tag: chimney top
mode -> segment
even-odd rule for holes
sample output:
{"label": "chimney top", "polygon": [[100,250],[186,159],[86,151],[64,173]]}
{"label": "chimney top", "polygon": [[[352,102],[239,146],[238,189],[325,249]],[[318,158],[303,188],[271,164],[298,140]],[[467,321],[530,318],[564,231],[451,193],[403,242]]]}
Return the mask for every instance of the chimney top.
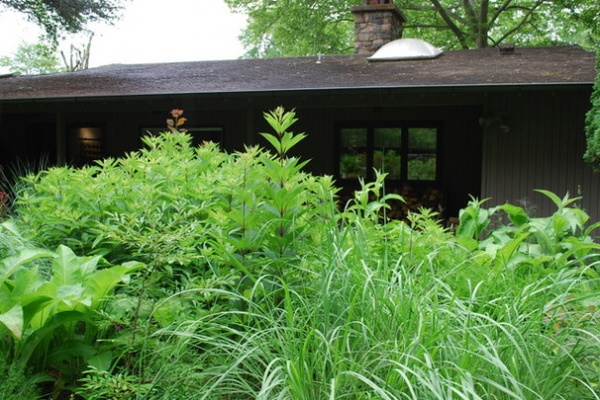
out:
{"label": "chimney top", "polygon": [[355,54],[373,55],[380,47],[387,43],[402,37],[402,28],[403,23],[406,19],[393,3],[393,0],[363,0],[361,5],[352,7],[351,10],[354,15],[355,25]]}

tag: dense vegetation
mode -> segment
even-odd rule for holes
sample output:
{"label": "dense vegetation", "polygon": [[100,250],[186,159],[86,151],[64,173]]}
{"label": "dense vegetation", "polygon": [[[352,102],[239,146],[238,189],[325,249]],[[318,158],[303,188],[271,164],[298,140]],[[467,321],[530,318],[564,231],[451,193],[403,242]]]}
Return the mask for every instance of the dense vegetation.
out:
{"label": "dense vegetation", "polygon": [[123,8],[123,0],[71,0],[67,1],[45,0],[0,0],[0,12],[7,10],[12,10],[23,14],[43,28],[51,38],[56,39],[59,31],[74,32],[79,32],[85,29],[86,24],[90,22],[99,21],[111,22],[115,20],[118,16],[119,11]]}
{"label": "dense vegetation", "polygon": [[[433,0],[394,0],[395,5],[406,17],[403,36],[423,39],[444,50],[489,47],[506,42],[515,43],[519,46],[543,46],[576,43],[586,47],[592,47],[598,43],[600,6],[596,0],[479,0],[475,1]],[[351,10],[352,6],[368,3],[362,0],[280,0],[275,2],[270,0],[225,0],[230,9],[247,16],[248,24],[240,38],[247,50],[246,57],[313,56],[320,54],[340,54],[353,52],[354,20]]]}
{"label": "dense vegetation", "polygon": [[597,49],[596,64],[596,70],[597,72],[593,89],[590,99],[591,107],[587,113],[585,122],[586,144],[586,150],[582,158],[593,168],[594,172],[600,172],[600,45]]}
{"label": "dense vegetation", "polygon": [[279,109],[264,115],[275,132],[262,134],[274,151],[254,147],[229,155],[210,142],[194,149],[189,136],[179,131],[184,120],[180,110],[173,110],[172,132],[144,139],[145,148],[118,159],[109,159],[81,169],[55,167],[27,177],[13,188],[14,202],[0,229],[0,398],[35,399],[41,397],[99,399],[594,399],[600,398],[600,359],[598,251],[586,213],[571,199],[544,192],[558,207],[553,215],[535,218],[513,204],[489,209],[475,199],[461,212],[457,231],[442,227],[430,210],[410,216],[410,224],[386,220],[386,202],[396,197],[385,194],[384,176],[363,185],[352,201],[339,209],[332,179],[302,173],[303,162],[289,152],[305,135],[290,133],[295,114]]}

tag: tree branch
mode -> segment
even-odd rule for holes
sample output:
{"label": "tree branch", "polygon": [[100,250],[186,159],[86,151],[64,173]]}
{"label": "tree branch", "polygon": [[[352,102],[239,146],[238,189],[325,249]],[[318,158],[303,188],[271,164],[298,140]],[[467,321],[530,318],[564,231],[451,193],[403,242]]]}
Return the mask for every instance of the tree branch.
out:
{"label": "tree branch", "polygon": [[438,0],[430,0],[433,5],[440,16],[448,26],[457,38],[462,48],[467,49],[469,48],[467,41],[466,41],[464,33],[452,20],[445,9],[443,7]]}
{"label": "tree branch", "polygon": [[512,0],[507,0],[498,8],[497,8],[495,12],[489,21],[490,25],[494,25],[496,20],[497,20],[502,13],[506,11],[508,7],[512,2]]}
{"label": "tree branch", "polygon": [[477,26],[479,19],[477,16],[477,13],[473,5],[470,0],[462,0],[461,2],[467,16],[468,21],[469,19],[469,24],[473,26]]}
{"label": "tree branch", "polygon": [[537,0],[534,4],[528,11],[527,13],[517,25],[511,29],[501,36],[497,43],[501,43],[507,38],[517,31],[521,29],[524,25],[528,23],[535,10],[541,6],[546,0]]}

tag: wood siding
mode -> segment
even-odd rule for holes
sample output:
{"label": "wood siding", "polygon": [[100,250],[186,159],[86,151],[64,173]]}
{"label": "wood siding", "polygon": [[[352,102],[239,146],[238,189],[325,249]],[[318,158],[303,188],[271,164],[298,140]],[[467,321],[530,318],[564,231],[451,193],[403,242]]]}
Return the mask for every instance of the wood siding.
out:
{"label": "wood siding", "polygon": [[[0,109],[0,164],[6,164],[18,158],[35,157],[42,151],[54,151],[60,163],[62,156],[68,158],[68,129],[79,124],[100,124],[104,129],[105,155],[114,157],[140,147],[141,127],[162,127],[171,108],[184,108],[188,127],[218,126],[223,128],[223,147],[229,151],[242,150],[245,144],[266,144],[257,132],[270,131],[261,114],[282,104],[288,109],[295,108],[299,119],[293,131],[308,133],[308,138],[298,146],[296,154],[310,160],[307,170],[314,173],[335,175],[336,171],[336,124],[365,121],[435,121],[441,123],[438,186],[445,193],[447,217],[457,216],[459,209],[466,205],[470,195],[482,198],[491,197],[490,206],[507,202],[524,206],[539,215],[546,215],[554,210],[552,203],[533,189],[548,189],[563,197],[568,191],[571,196],[583,195],[580,205],[590,213],[594,221],[600,220],[600,175],[595,175],[581,159],[585,147],[584,118],[589,106],[591,88],[558,88],[538,91],[512,88],[488,93],[476,90],[462,92],[383,92],[379,91],[340,93],[296,93],[259,95],[182,96],[145,98],[134,100],[115,99],[98,101],[54,102],[5,105]],[[496,125],[482,128],[479,118],[501,116],[510,130],[506,133]]]}
{"label": "wood siding", "polygon": [[600,175],[593,174],[591,168],[581,160],[585,147],[584,121],[586,112],[590,107],[590,90],[565,91],[557,90],[550,92],[489,93],[486,108],[486,115],[502,115],[511,131],[503,132],[497,125],[485,129],[483,136],[481,193],[483,198],[491,197],[490,206],[508,202],[525,207],[534,215],[540,216],[547,215],[555,211],[553,204],[544,196],[534,191],[534,189],[550,190],[562,198],[568,193],[570,197],[584,196],[579,203],[591,216],[594,221],[600,220]]}

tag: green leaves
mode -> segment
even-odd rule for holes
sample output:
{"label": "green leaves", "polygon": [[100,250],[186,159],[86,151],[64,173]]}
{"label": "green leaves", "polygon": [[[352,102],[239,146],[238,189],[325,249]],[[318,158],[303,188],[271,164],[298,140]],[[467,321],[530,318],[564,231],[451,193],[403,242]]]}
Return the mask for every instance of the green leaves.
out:
{"label": "green leaves", "polygon": [[306,137],[304,133],[294,134],[287,130],[297,121],[294,110],[286,112],[283,107],[279,107],[274,110],[263,114],[265,119],[275,132],[275,135],[268,133],[260,133],[274,148],[280,160],[283,160],[286,156],[291,148],[292,148]]}
{"label": "green leaves", "polygon": [[[480,206],[485,202],[473,199],[465,209],[461,210],[459,216],[460,222],[456,234],[458,238],[475,239],[478,243],[478,248],[482,250],[499,265],[506,268],[515,268],[526,265],[534,267],[536,272],[541,272],[541,267],[556,271],[573,264],[573,255],[578,260],[584,260],[588,255],[600,250],[600,246],[594,243],[589,234],[597,225],[586,226],[589,216],[581,209],[574,205],[579,198],[569,198],[568,193],[562,199],[555,194],[546,190],[535,190],[551,200],[557,209],[552,215],[545,217],[529,217],[523,208],[508,203],[488,210]],[[511,224],[496,226],[491,226],[491,217],[499,210],[504,211]]]}
{"label": "green leaves", "polygon": [[22,13],[45,29],[47,34],[55,40],[59,30],[63,29],[69,32],[78,32],[82,30],[87,22],[103,20],[108,21],[114,20],[117,16],[117,11],[122,7],[117,0],[73,0],[66,4],[59,2],[46,1],[33,3],[16,0],[1,0],[1,5]]}
{"label": "green leaves", "polygon": [[486,209],[481,206],[489,199],[479,200],[472,198],[467,207],[459,211],[459,225],[455,234],[459,237],[464,237],[476,239],[480,239],[481,235],[491,222],[490,219],[492,215],[496,212],[496,208]]}
{"label": "green leaves", "polygon": [[591,166],[595,172],[600,172],[600,47],[597,48],[597,74],[591,97],[591,107],[586,115],[585,124],[586,146],[586,150],[583,156],[584,161],[591,165]]}
{"label": "green leaves", "polygon": [[[55,252],[41,249],[23,248],[13,256],[7,257],[1,261],[2,271],[0,286],[2,301],[0,305],[0,324],[6,328],[12,337],[13,354],[16,360],[24,364],[33,358],[38,362],[45,363],[48,347],[52,342],[55,349],[65,340],[74,340],[75,329],[79,329],[86,324],[92,332],[91,323],[95,312],[109,293],[131,273],[145,266],[140,263],[127,263],[122,265],[99,268],[100,257],[78,257],[70,248],[60,245]],[[76,358],[82,354],[73,354],[67,358]],[[68,352],[73,352],[74,346],[69,346]],[[89,346],[82,346],[87,350]]]}
{"label": "green leaves", "polygon": [[309,0],[282,0],[277,2],[248,0],[225,0],[230,8],[236,12],[240,12],[248,16],[248,24],[241,38],[249,57],[313,56],[319,53],[328,54],[338,54],[351,52],[353,48],[352,32],[353,28],[353,20],[349,5],[359,5],[359,0],[342,1],[330,0],[323,0],[316,2]]}
{"label": "green leaves", "polygon": [[[577,43],[588,46],[598,40],[598,6],[594,0],[563,0],[510,0],[501,2],[492,0],[473,1],[429,0],[395,0],[395,5],[406,17],[403,36],[421,38],[443,49],[471,48],[493,46],[505,42],[512,42],[522,46],[542,46]],[[225,0],[232,10],[247,15],[249,22],[241,38],[249,57],[314,56],[318,54],[342,54],[354,52],[354,20],[351,7],[361,4],[361,0],[322,0],[317,2],[310,0]]]}
{"label": "green leaves", "polygon": [[0,315],[0,322],[5,325],[8,330],[13,334],[16,339],[21,340],[23,335],[23,327],[24,323],[23,310],[22,306],[19,304],[15,304],[10,310]]}

